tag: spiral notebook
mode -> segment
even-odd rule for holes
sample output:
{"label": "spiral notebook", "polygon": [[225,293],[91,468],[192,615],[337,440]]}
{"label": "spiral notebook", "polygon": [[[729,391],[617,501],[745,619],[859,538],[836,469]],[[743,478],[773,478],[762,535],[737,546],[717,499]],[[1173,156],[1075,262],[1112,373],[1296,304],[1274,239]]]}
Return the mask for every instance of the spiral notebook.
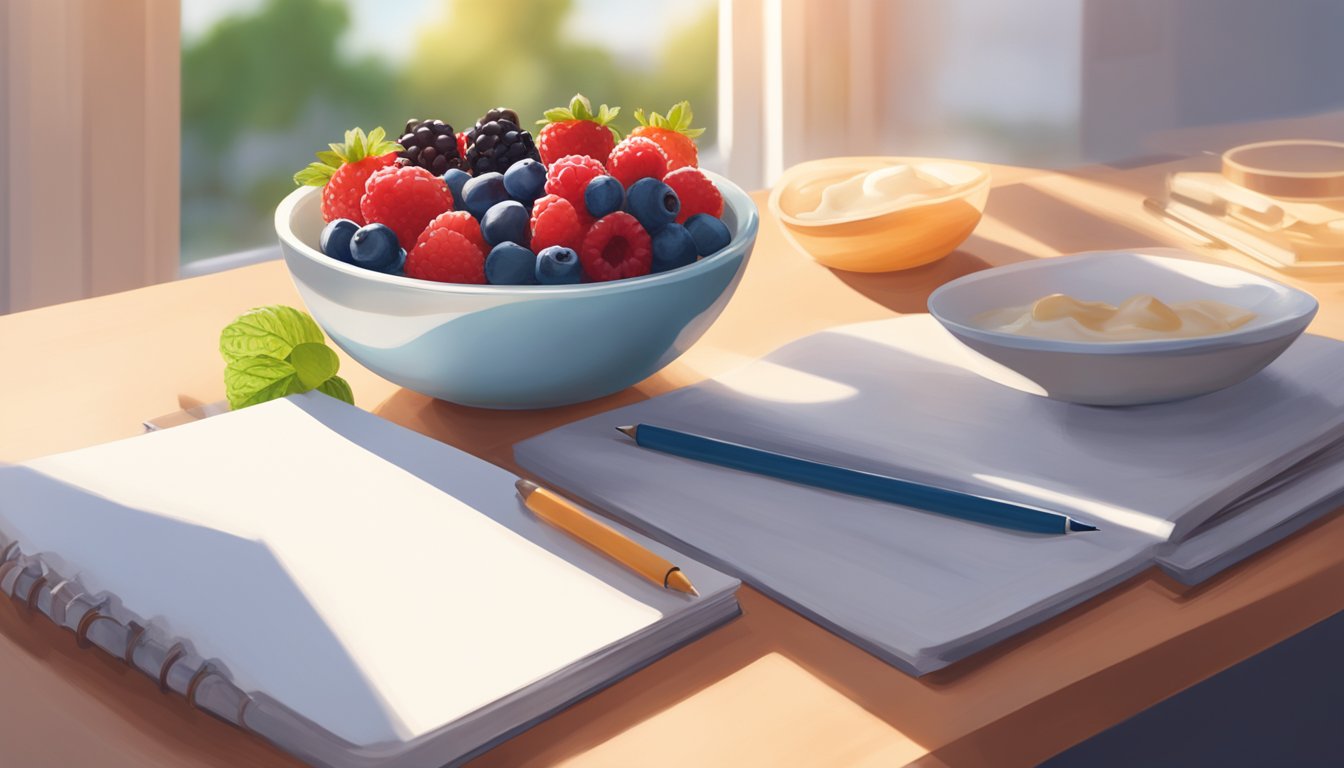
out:
{"label": "spiral notebook", "polygon": [[[839,327],[803,338],[713,380],[564,426],[517,445],[518,464],[542,479],[735,575],[895,666],[917,675],[942,668],[1078,604],[1156,564],[1186,583],[1198,583],[1344,504],[1344,342],[1306,334],[1265,370],[1236,386],[1200,398],[1151,406],[1104,409],[1058,402],[1030,393],[1035,385],[961,346],[927,314]],[[638,448],[613,428],[638,422],[659,425],[886,475],[1058,511],[1099,527],[1099,531],[1067,536],[1030,535],[762,477]]]}
{"label": "spiral notebook", "polygon": [[698,599],[658,587],[531,515],[514,494],[514,474],[319,393],[308,393],[134,438],[0,468],[0,589],[215,715],[260,735],[309,763],[322,766],[439,766],[460,762],[737,615],[737,581],[641,536],[625,531],[683,568],[702,593]]}

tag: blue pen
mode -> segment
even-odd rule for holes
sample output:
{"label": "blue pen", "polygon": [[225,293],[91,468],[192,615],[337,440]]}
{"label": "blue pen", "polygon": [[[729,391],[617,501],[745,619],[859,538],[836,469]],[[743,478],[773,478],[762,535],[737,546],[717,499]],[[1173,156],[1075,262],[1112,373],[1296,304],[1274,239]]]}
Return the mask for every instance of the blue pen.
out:
{"label": "blue pen", "polygon": [[1055,534],[1094,531],[1098,528],[1051,511],[809,460],[739,444],[655,426],[641,424],[616,428],[639,446],[698,461],[832,491],[901,505],[979,523],[1032,533]]}

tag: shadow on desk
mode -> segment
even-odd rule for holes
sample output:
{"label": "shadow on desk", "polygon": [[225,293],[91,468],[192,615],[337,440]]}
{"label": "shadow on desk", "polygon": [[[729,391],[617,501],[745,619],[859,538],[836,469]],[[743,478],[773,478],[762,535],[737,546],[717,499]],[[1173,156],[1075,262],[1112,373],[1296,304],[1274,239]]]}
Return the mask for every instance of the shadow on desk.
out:
{"label": "shadow on desk", "polygon": [[1174,696],[1043,763],[1044,768],[1119,768],[1141,764],[1150,768],[1204,766],[1226,768],[1270,766],[1337,766],[1344,760],[1344,680],[1344,613],[1340,613]]}

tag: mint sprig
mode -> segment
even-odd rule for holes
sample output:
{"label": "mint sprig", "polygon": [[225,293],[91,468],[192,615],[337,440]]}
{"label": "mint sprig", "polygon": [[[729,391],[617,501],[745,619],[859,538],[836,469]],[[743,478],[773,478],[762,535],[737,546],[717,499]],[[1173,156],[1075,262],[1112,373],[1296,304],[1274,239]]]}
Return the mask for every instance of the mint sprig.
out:
{"label": "mint sprig", "polygon": [[226,363],[224,376],[226,393],[231,408],[235,410],[292,394],[316,390],[353,404],[353,394],[348,383],[338,375],[339,357],[326,343],[322,331],[308,314],[291,307],[275,305],[252,309],[224,328],[220,334],[219,350]]}

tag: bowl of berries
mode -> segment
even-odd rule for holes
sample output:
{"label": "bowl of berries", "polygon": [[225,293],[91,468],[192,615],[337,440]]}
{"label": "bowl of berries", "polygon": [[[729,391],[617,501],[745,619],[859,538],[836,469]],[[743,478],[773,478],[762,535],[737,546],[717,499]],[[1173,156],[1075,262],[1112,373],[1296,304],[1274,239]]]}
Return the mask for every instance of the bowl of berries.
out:
{"label": "bowl of berries", "polygon": [[718,317],[739,282],[757,236],[758,212],[750,197],[729,180],[699,168],[689,105],[681,103],[664,115],[635,112],[639,125],[622,138],[611,123],[620,110],[593,107],[580,95],[567,106],[547,111],[535,141],[513,110],[494,108],[460,134],[442,120],[409,120],[397,142],[389,141],[384,129],[353,130],[294,178],[301,186],[279,203],[275,222],[285,262],[305,305],[333,342],[370,370],[400,386],[457,404],[496,409],[544,408],[591,400],[619,391],[651,375],[685,352]]}

